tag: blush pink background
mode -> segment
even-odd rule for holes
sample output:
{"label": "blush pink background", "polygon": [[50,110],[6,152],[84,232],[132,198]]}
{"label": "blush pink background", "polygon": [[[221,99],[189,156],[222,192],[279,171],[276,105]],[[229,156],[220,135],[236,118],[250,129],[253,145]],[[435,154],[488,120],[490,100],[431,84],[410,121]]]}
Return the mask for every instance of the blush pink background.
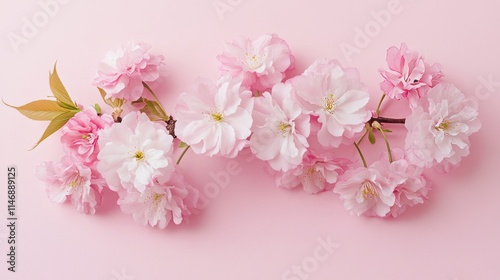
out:
{"label": "blush pink background", "polygon": [[[0,96],[7,102],[18,105],[49,95],[48,73],[56,59],[61,78],[73,97],[83,104],[101,102],[96,90],[90,85],[98,62],[106,51],[132,39],[152,43],[154,52],[165,55],[169,75],[160,86],[161,99],[168,109],[176,98],[198,75],[217,79],[216,55],[221,51],[222,42],[239,35],[254,37],[273,31],[288,41],[297,61],[297,73],[303,71],[316,57],[336,58],[345,65],[359,68],[363,81],[370,89],[375,104],[379,96],[377,68],[385,66],[385,49],[406,41],[410,47],[424,52],[428,61],[441,63],[445,68],[446,78],[472,97],[477,89],[490,95],[479,99],[483,130],[472,138],[471,154],[458,169],[446,176],[430,173],[434,186],[430,200],[424,205],[411,209],[398,219],[388,220],[354,217],[345,211],[337,196],[332,193],[311,196],[298,191],[286,191],[275,188],[272,179],[262,171],[260,164],[240,159],[241,174],[232,177],[229,183],[190,224],[158,230],[138,225],[113,205],[117,197],[108,193],[98,215],[88,216],[79,214],[69,205],[52,204],[46,197],[41,184],[34,176],[36,166],[44,160],[57,160],[61,154],[57,137],[52,137],[33,151],[28,151],[47,125],[29,120],[1,104],[0,279],[6,279],[147,280],[154,279],[281,279],[284,272],[312,256],[319,239],[328,237],[340,246],[309,275],[309,279],[500,279],[500,186],[497,178],[500,149],[498,143],[499,87],[487,91],[478,77],[500,81],[499,3],[491,0],[462,1],[400,0],[402,10],[349,62],[338,47],[343,43],[353,44],[356,27],[364,28],[372,19],[370,12],[387,8],[388,0],[345,1],[335,0],[298,1],[232,0],[237,5],[220,20],[213,6],[214,0],[188,1],[74,0],[60,7],[60,11],[15,53],[8,39],[9,32],[20,33],[24,17],[30,18],[41,9],[35,0],[0,2]],[[11,164],[18,166],[18,273],[6,272],[6,166]],[[208,173],[223,171],[228,161],[207,158],[189,153],[183,162],[192,185],[203,186],[212,180]],[[120,277],[122,270],[134,278]],[[377,144],[377,153],[384,147]],[[399,113],[391,107],[388,112]]]}

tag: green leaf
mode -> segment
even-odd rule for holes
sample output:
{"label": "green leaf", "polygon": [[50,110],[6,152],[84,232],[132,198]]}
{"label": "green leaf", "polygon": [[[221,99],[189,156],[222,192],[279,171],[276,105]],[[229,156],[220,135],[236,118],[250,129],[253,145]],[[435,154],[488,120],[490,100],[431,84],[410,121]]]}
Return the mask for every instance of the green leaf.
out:
{"label": "green leaf", "polygon": [[99,86],[98,89],[103,100],[106,104],[112,107],[113,107],[113,103],[110,98],[106,98],[107,93],[101,88]]}
{"label": "green leaf", "polygon": [[388,133],[392,133],[392,130],[387,129],[383,129],[383,131]]}
{"label": "green leaf", "polygon": [[[125,102],[125,100],[118,98],[106,98],[107,93],[103,89],[98,87],[98,89],[103,100],[106,104],[113,108],[121,108]],[[133,104],[135,103],[133,102],[132,102]]]}
{"label": "green leaf", "polygon": [[95,109],[97,114],[101,114],[102,112],[100,105],[96,103],[94,106]]}
{"label": "green leaf", "polygon": [[72,105],[69,105],[65,103],[63,103],[58,100],[56,101],[60,107],[66,109],[66,111],[72,111],[76,110],[77,111],[81,111],[80,108],[76,107]]}
{"label": "green leaf", "polygon": [[372,144],[375,144],[376,143],[376,139],[373,133],[373,131],[374,130],[370,129],[368,135],[369,142]]}
{"label": "green leaf", "polygon": [[188,145],[184,142],[181,141],[179,144],[179,148],[186,148]]}
{"label": "green leaf", "polygon": [[8,106],[15,109],[25,116],[33,120],[51,120],[55,118],[64,112],[69,111],[59,106],[58,101],[48,100],[40,100],[34,101],[18,107],[13,106],[6,103],[2,100],[3,103]]}
{"label": "green leaf", "polygon": [[109,105],[108,100],[110,100],[106,98],[107,93],[101,88],[99,87],[97,87],[104,102]]}
{"label": "green leaf", "polygon": [[159,104],[155,101],[144,99],[143,100],[145,105],[140,111],[147,114],[151,119],[156,119],[168,121],[168,116],[166,116],[163,110]]}
{"label": "green leaf", "polygon": [[34,146],[29,150],[32,150],[37,147],[40,143],[55,132],[64,126],[68,121],[70,119],[76,114],[76,111],[68,111],[59,115],[52,120],[49,124],[42,136]]}
{"label": "green leaf", "polygon": [[139,104],[144,103],[144,101],[142,97],[140,97],[140,98],[136,100],[131,102],[131,104]]}
{"label": "green leaf", "polygon": [[125,103],[126,101],[123,99],[117,98],[113,98],[115,99],[112,99],[113,108],[122,108],[122,107]]}
{"label": "green leaf", "polygon": [[73,109],[77,109],[70,97],[67,91],[61,81],[57,73],[56,67],[57,63],[54,66],[53,72],[49,74],[49,82],[51,90],[53,93],[55,98],[62,103],[69,106],[73,107]]}
{"label": "green leaf", "polygon": [[154,92],[149,86],[148,84],[143,81],[142,83],[144,87],[145,88],[149,91],[154,98],[156,105],[155,103],[156,111],[157,109],[160,114],[158,115],[161,115],[161,119],[166,121],[167,119],[168,121],[168,116],[161,105],[159,100],[155,93]]}

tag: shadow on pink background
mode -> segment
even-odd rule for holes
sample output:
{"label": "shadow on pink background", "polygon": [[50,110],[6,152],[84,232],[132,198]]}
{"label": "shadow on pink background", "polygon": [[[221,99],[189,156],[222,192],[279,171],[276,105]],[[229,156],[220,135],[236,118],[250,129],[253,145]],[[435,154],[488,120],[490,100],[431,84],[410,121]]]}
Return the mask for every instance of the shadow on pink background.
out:
{"label": "shadow on pink background", "polygon": [[[78,214],[71,206],[53,204],[46,198],[42,185],[34,176],[36,166],[43,161],[56,160],[62,155],[57,135],[50,138],[33,151],[29,151],[47,125],[31,121],[5,106],[0,106],[1,145],[0,240],[0,279],[146,280],[167,279],[236,279],[240,280],[289,279],[428,279],[433,280],[500,279],[500,186],[497,179],[500,149],[497,142],[500,98],[499,3],[489,0],[463,2],[418,0],[312,1],[216,0],[192,1],[131,1],[27,0],[0,2],[0,72],[0,98],[11,104],[22,104],[49,96],[48,73],[57,59],[59,73],[70,94],[81,104],[101,102],[97,91],[91,84],[98,62],[107,50],[116,48],[130,39],[151,43],[155,52],[166,57],[164,78],[157,90],[165,107],[172,110],[176,97],[199,76],[217,79],[218,71],[215,56],[221,52],[223,42],[241,34],[253,38],[272,31],[287,40],[297,60],[297,75],[319,57],[337,58],[344,66],[357,67],[365,84],[369,87],[375,105],[380,95],[378,68],[385,66],[385,51],[390,46],[406,42],[412,49],[421,50],[428,61],[442,63],[447,80],[456,84],[466,95],[478,97],[483,130],[471,138],[471,154],[458,169],[447,175],[429,174],[434,186],[429,201],[408,211],[397,219],[374,219],[351,216],[332,192],[311,196],[302,192],[277,189],[258,161],[248,162],[243,156],[237,159],[241,171],[238,176],[231,176],[228,183],[189,224],[160,230],[137,225],[115,205],[116,196],[108,192],[103,205],[95,216]],[[6,168],[10,164],[18,167],[17,230],[17,273],[7,272],[7,219]],[[201,187],[214,180],[210,173],[218,174],[226,168],[228,160],[208,158],[189,153],[182,162],[188,179],[193,185]],[[49,16],[40,3],[55,2]],[[394,116],[402,113],[391,106],[386,112]],[[36,23],[35,30],[22,32],[29,23]],[[382,10],[389,11],[390,17],[380,18]]]}

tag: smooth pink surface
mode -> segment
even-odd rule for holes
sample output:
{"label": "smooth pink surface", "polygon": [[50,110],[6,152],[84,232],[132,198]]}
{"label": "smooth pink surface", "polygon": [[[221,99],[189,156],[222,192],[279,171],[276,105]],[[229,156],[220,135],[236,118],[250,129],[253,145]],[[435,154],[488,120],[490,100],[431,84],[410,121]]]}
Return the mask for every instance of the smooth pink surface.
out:
{"label": "smooth pink surface", "polygon": [[[99,61],[107,50],[115,49],[130,39],[151,43],[155,53],[164,55],[168,74],[157,88],[166,109],[173,110],[175,99],[198,75],[216,80],[218,75],[216,56],[221,53],[223,41],[242,35],[255,38],[264,33],[274,32],[287,41],[296,59],[296,73],[300,73],[318,57],[336,58],[345,66],[358,67],[363,82],[370,88],[373,106],[378,100],[381,77],[377,69],[385,66],[385,52],[388,47],[406,42],[410,48],[422,51],[429,63],[438,62],[444,66],[445,79],[452,82],[469,96],[479,97],[482,130],[471,138],[471,156],[465,159],[461,167],[447,175],[429,174],[434,186],[428,202],[409,210],[397,219],[358,218],[345,211],[337,196],[330,192],[315,196],[299,191],[289,191],[275,188],[273,179],[262,171],[259,161],[248,162],[244,156],[239,157],[236,170],[233,162],[187,154],[182,164],[188,180],[195,186],[204,187],[215,182],[212,175],[228,170],[232,172],[228,183],[189,224],[160,230],[140,226],[114,204],[117,197],[108,191],[96,216],[79,214],[72,206],[53,204],[47,199],[40,181],[34,176],[36,166],[45,160],[57,160],[62,154],[57,135],[50,138],[33,151],[28,151],[45,129],[46,124],[32,121],[1,104],[0,279],[73,279],[77,280],[174,279],[281,279],[295,265],[309,265],[306,279],[500,279],[500,188],[496,176],[500,165],[497,116],[500,103],[499,3],[491,0],[461,1],[402,0],[385,27],[371,29],[373,37],[349,60],[339,47],[344,43],[353,45],[356,29],[373,28],[374,14],[398,0],[332,1],[267,1],[263,0],[149,1],[67,1],[16,53],[8,40],[9,32],[20,34],[26,16],[29,20],[42,9],[36,0],[0,2],[0,58],[2,73],[0,77],[0,97],[7,103],[19,105],[50,95],[47,74],[57,59],[59,74],[74,99],[83,104],[101,102],[97,90],[91,86]],[[6,166],[12,164],[18,166],[18,196],[17,273],[8,272],[6,261]],[[331,254],[319,262],[312,261],[315,251],[328,236],[336,245]],[[232,3],[234,7],[220,18],[212,5],[217,2]],[[391,106],[384,111],[389,115],[403,114]],[[384,147],[380,140],[372,161]]]}

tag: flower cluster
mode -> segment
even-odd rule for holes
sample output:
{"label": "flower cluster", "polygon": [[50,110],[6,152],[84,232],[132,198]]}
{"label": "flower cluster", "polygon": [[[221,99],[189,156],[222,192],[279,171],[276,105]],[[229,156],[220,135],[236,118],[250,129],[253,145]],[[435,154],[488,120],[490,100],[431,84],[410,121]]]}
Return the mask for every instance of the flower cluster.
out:
{"label": "flower cluster", "polygon": [[50,199],[54,202],[61,203],[69,199],[78,211],[88,214],[94,214],[96,210],[96,206],[100,205],[102,200],[102,192],[105,185],[105,181],[97,169],[97,154],[100,152],[98,142],[100,131],[110,127],[113,123],[111,116],[104,114],[99,116],[94,108],[89,108],[77,113],[70,119],[62,129],[61,142],[65,152],[65,156],[58,162],[46,162],[38,169],[37,174],[39,178],[47,183],[47,192]]}
{"label": "flower cluster", "polygon": [[360,167],[349,170],[343,174],[336,186],[334,192],[340,195],[346,209],[358,215],[377,216],[382,217],[391,216],[395,217],[404,212],[407,207],[422,203],[427,199],[427,194],[430,188],[422,174],[424,170],[410,163],[405,157],[404,151],[400,149],[396,149],[391,151],[394,157],[392,162],[388,162],[385,157],[367,167]]}
{"label": "flower cluster", "polygon": [[[60,161],[43,163],[36,173],[45,183],[49,198],[58,204],[70,199],[80,213],[94,214],[106,190],[116,192],[119,198],[117,202],[123,212],[131,215],[137,223],[163,228],[171,222],[180,224],[200,207],[200,192],[186,181],[179,163],[189,148],[196,154],[233,158],[246,149],[266,164],[265,170],[275,178],[276,186],[287,189],[301,188],[310,195],[330,191],[339,195],[346,209],[353,214],[382,217],[397,217],[409,207],[424,203],[431,187],[424,174],[426,170],[451,171],[469,154],[470,136],[480,129],[477,104],[449,82],[444,81],[441,64],[428,64],[419,52],[409,50],[405,44],[387,50],[388,70],[380,69],[382,94],[377,110],[369,110],[370,95],[368,87],[363,84],[357,69],[342,66],[338,61],[325,58],[316,60],[300,74],[292,77],[289,72],[295,68],[295,59],[286,41],[271,33],[255,39],[241,38],[225,44],[223,51],[218,57],[220,77],[217,81],[199,78],[178,98],[174,113],[168,115],[150,86],[158,80],[164,56],[150,54],[150,46],[142,43],[128,43],[118,50],[107,54],[100,64],[94,83],[98,88],[105,104],[110,107],[106,114],[99,105],[84,107],[72,102],[54,70],[49,80],[56,101],[40,100],[15,108],[32,119],[52,121],[40,142],[59,128],[65,155]],[[368,164],[362,151],[364,138],[374,145],[377,136],[382,137],[387,149],[379,160]],[[381,117],[381,106],[385,99],[409,107],[410,115],[397,118]],[[399,124],[406,129],[406,139],[400,147],[391,147],[391,132],[386,126]],[[360,161],[350,157],[347,151],[358,152]],[[173,159],[177,149],[184,149],[178,159]]]}
{"label": "flower cluster", "polygon": [[[479,130],[477,105],[451,84],[443,81],[442,65],[438,64],[429,65],[419,52],[409,50],[405,44],[389,48],[387,55],[388,70],[380,70],[383,80],[379,86],[384,93],[376,110],[369,110],[370,95],[357,70],[342,66],[338,61],[324,58],[316,60],[300,75],[289,77],[287,72],[292,68],[294,59],[286,42],[274,35],[261,36],[255,40],[239,39],[225,45],[224,52],[219,56],[221,75],[219,82],[197,82],[194,89],[182,94],[179,99],[176,116],[179,121],[177,135],[198,154],[234,157],[247,145],[255,157],[266,163],[268,172],[274,176],[278,187],[289,188],[302,187],[305,192],[312,194],[332,190],[340,196],[347,210],[358,215],[385,217],[396,217],[412,206],[423,203],[431,187],[424,175],[424,170],[432,168],[447,172],[457,165],[469,152],[469,136]],[[383,137],[387,148],[385,157],[368,166],[359,146],[366,135],[374,144],[376,132]],[[405,99],[412,112],[406,119],[395,119],[380,116],[382,103],[386,97],[393,100]],[[391,149],[388,134],[393,131],[385,128],[385,123],[403,123],[408,130],[404,147]],[[347,147],[355,148],[361,156],[363,167],[351,159],[341,156]],[[234,113],[240,118],[236,123]],[[229,103],[233,105],[232,109],[227,108]]]}
{"label": "flower cluster", "polygon": [[[163,124],[152,121],[146,112],[149,106],[160,106],[156,102],[146,99],[145,89],[150,89],[146,82],[155,82],[159,76],[159,68],[164,57],[149,54],[149,45],[129,43],[115,52],[109,52],[103,60],[94,84],[99,86],[105,102],[112,107],[114,116],[99,112],[100,106],[90,107],[74,115],[62,128],[61,142],[67,154],[59,163],[46,162],[39,169],[39,177],[46,182],[48,195],[52,201],[62,203],[69,197],[79,211],[94,215],[96,206],[100,205],[103,190],[107,189],[118,193],[119,199],[117,203],[124,213],[131,214],[137,223],[164,228],[171,222],[179,224],[198,208],[199,191],[186,182],[180,168],[173,159],[174,139],[164,123],[169,121],[167,116],[163,116],[164,111],[156,112],[166,120]],[[126,103],[144,107],[139,110],[124,111]]]}

